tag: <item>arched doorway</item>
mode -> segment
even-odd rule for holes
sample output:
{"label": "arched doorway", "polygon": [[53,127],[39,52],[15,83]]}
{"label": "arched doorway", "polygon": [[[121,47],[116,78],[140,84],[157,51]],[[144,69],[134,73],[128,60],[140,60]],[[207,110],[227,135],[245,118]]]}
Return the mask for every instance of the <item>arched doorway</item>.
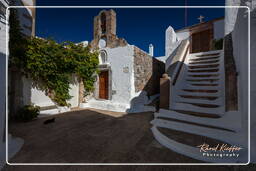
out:
{"label": "arched doorway", "polygon": [[99,99],[109,99],[109,87],[110,83],[109,78],[109,69],[107,53],[106,51],[102,50],[99,54],[99,59],[100,67],[99,65],[100,70],[99,77],[99,91],[98,95]]}

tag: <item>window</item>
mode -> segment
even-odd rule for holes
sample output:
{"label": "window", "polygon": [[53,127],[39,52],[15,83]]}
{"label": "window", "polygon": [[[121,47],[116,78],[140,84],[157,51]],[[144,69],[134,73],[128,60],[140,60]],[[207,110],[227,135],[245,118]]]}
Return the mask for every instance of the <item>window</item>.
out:
{"label": "window", "polygon": [[105,13],[102,13],[101,16],[101,26],[102,34],[105,34],[106,30],[106,17]]}
{"label": "window", "polygon": [[104,64],[107,63],[107,55],[106,51],[100,51],[100,59],[99,60],[100,64]]}

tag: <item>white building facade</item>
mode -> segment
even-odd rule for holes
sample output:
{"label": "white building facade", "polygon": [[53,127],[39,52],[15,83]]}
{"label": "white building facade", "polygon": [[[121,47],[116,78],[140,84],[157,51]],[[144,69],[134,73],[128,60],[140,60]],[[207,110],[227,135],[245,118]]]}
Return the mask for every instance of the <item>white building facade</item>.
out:
{"label": "white building facade", "polygon": [[[35,0],[25,0],[15,1],[5,0],[1,0],[0,3],[0,84],[0,140],[0,170],[5,164],[6,158],[5,143],[7,142],[5,134],[6,118],[6,107],[6,101],[7,93],[10,93],[5,91],[7,90],[6,83],[7,78],[6,76],[8,73],[8,82],[11,76],[9,70],[7,74],[8,54],[8,46],[9,22],[8,24],[9,11],[5,11],[9,5],[25,6],[28,5],[32,6],[35,5]],[[24,34],[29,36],[34,35],[35,27],[35,10],[31,8],[31,9],[25,7],[18,10],[17,8],[17,16]],[[8,155],[9,159],[20,149],[23,143],[23,140],[19,138],[15,138],[8,134],[8,141],[9,151]],[[22,85],[15,85],[22,87],[23,83],[22,79],[19,80]],[[23,90],[23,88],[19,88],[22,95]],[[12,104],[8,103],[9,106],[12,106]]]}
{"label": "white building facade", "polygon": [[149,50],[150,50],[149,54],[135,46],[127,43],[126,40],[117,37],[116,32],[116,13],[112,10],[107,11],[103,10],[94,19],[94,38],[90,44],[95,49],[99,50],[99,61],[100,63],[99,68],[100,72],[95,83],[95,90],[91,98],[82,104],[82,107],[90,107],[113,111],[126,112],[132,112],[150,110],[154,110],[154,108],[146,107],[144,105],[150,102],[150,97],[159,93],[159,79],[164,71],[164,67],[163,63],[156,60],[153,56],[153,45],[150,45]]}

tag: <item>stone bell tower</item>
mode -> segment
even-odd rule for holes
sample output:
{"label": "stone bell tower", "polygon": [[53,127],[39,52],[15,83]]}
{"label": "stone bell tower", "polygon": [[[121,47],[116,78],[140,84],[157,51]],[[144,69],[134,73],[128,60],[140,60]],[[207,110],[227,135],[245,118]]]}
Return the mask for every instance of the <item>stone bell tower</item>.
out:
{"label": "stone bell tower", "polygon": [[93,39],[91,43],[92,48],[96,49],[97,48],[103,48],[108,47],[112,48],[120,46],[124,46],[128,44],[127,43],[124,39],[120,38],[117,37],[116,32],[116,15],[115,11],[111,9],[112,10],[102,10],[98,15],[94,17],[94,28]]}

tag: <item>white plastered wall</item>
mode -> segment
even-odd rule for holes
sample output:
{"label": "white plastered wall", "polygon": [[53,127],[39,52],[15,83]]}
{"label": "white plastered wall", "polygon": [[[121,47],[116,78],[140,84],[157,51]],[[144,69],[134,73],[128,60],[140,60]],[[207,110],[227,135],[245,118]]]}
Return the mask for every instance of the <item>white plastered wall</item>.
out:
{"label": "white plastered wall", "polygon": [[[238,95],[239,111],[241,112],[242,126],[244,130],[246,130],[248,121],[248,83],[247,85],[248,79],[248,10],[244,8],[242,9],[232,8],[234,9],[226,9],[225,20],[225,34],[232,33],[233,45],[233,53],[235,60],[236,65],[238,74]],[[250,57],[251,67],[250,71],[251,75],[251,86],[250,84],[251,90],[251,119],[250,117],[251,125],[251,162],[256,162],[256,154],[254,153],[256,150],[256,138],[255,134],[256,130],[256,117],[255,113],[256,109],[255,105],[256,103],[256,80],[254,75],[252,74],[256,72],[256,60],[255,56],[256,52],[256,35],[254,30],[256,29],[256,21],[255,16],[256,2],[247,0],[226,0],[226,5],[235,6],[246,6],[250,7],[251,11],[250,13],[251,17],[250,19],[251,23],[250,28],[251,32],[250,39],[251,59]]]}
{"label": "white plastered wall", "polygon": [[165,35],[165,56],[168,58],[173,51],[178,45],[179,44],[178,42],[178,38],[174,30],[170,25],[166,30]]}
{"label": "white plastered wall", "polygon": [[117,93],[113,94],[112,93],[112,97],[111,102],[122,103],[130,104],[129,103],[131,97],[131,93],[132,87],[131,88],[132,83],[133,63],[134,48],[130,45],[123,47],[119,47],[111,49],[112,48],[106,48],[109,63],[111,67],[112,75],[112,91],[114,91]]}
{"label": "white plastered wall", "polygon": [[224,20],[218,20],[213,23],[214,35],[214,39],[216,39],[216,40],[220,39],[224,37]]}
{"label": "white plastered wall", "polygon": [[190,34],[189,30],[184,30],[180,32],[178,32],[176,33],[178,38],[178,40],[183,40],[189,38]]}
{"label": "white plastered wall", "polygon": [[98,99],[98,97],[92,98],[86,103],[81,106],[84,107],[90,107],[105,110],[124,112],[130,107],[130,99],[134,96],[135,92],[134,83],[133,59],[134,53],[134,46],[130,45],[127,45],[123,47],[110,48],[109,47],[100,49],[105,51],[107,55],[107,60],[106,64],[108,65],[110,70],[109,74],[109,81],[111,81],[109,88],[110,93],[111,93],[108,100]]}
{"label": "white plastered wall", "polygon": [[[56,105],[49,97],[45,95],[45,92],[34,87],[30,87],[30,92],[26,92],[31,94],[30,95],[30,100],[25,98],[29,98],[29,97],[24,98],[25,102],[25,104],[29,104],[31,103],[37,105],[41,107],[44,107]],[[75,84],[70,84],[70,88],[69,93],[72,97],[71,99],[67,101],[67,102],[71,104],[71,107],[78,107],[79,99],[79,83],[77,82],[73,83]],[[28,88],[26,85],[29,85],[29,81],[27,78],[25,82],[24,80],[24,90],[25,88],[29,89]]]}

